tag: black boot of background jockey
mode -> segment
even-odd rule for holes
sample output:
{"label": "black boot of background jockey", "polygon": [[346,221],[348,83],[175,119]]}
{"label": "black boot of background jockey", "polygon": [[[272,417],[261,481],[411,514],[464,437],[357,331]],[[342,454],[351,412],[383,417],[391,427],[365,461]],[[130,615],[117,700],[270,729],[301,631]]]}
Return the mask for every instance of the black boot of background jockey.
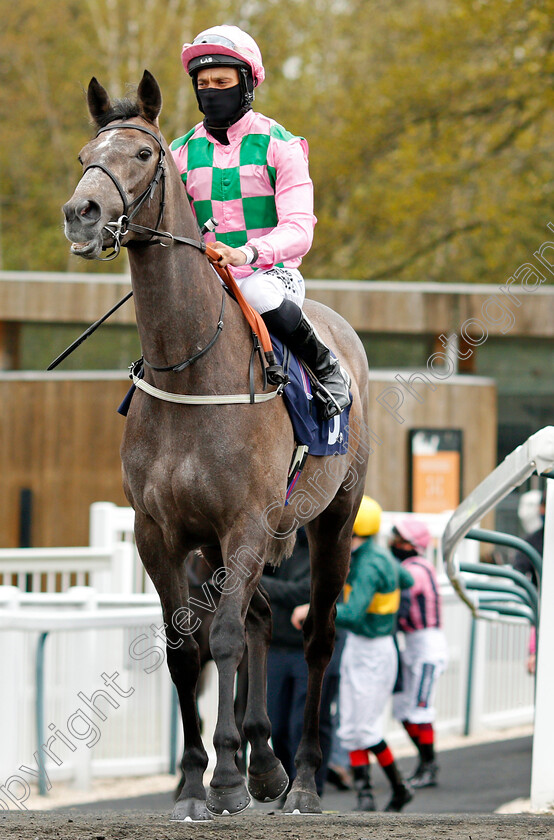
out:
{"label": "black boot of background jockey", "polygon": [[383,771],[387,777],[392,789],[392,796],[384,810],[388,812],[400,812],[404,806],[410,802],[413,798],[413,792],[410,786],[406,783],[399,770],[394,760],[393,755],[385,740],[381,740],[378,744],[370,747]]}
{"label": "black boot of background jockey", "polygon": [[349,393],[350,378],[336,359],[332,357],[329,349],[319,336],[314,327],[296,303],[285,299],[278,308],[265,312],[262,316],[270,332],[283,341],[308,367],[322,387],[316,390],[316,395],[321,402],[319,408],[322,419],[327,420],[340,413],[349,406],[351,401]]}
{"label": "black boot of background jockey", "polygon": [[376,806],[373,795],[370,774],[370,764],[364,764],[366,765],[354,766],[351,768],[354,780],[354,787],[357,793],[357,803],[354,811],[371,812],[376,811]]}

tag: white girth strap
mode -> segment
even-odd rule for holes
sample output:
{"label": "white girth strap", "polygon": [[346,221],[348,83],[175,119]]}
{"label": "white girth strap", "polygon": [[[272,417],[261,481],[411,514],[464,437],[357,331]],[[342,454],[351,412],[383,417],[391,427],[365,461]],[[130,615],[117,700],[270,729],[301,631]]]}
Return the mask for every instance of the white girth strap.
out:
{"label": "white girth strap", "polygon": [[[249,394],[212,395],[196,395],[178,394],[161,390],[151,385],[143,380],[132,374],[132,380],[136,387],[139,388],[153,397],[169,402],[190,405],[198,405],[251,404],[251,399]],[[258,393],[254,394],[254,402],[259,403],[266,402],[282,394],[282,390],[280,386],[277,390],[267,393]]]}

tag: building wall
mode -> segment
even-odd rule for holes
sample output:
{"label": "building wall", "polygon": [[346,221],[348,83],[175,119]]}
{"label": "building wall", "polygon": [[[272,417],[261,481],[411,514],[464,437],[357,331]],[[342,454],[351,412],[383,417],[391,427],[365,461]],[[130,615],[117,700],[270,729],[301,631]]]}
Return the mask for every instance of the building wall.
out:
{"label": "building wall", "polygon": [[106,500],[122,505],[127,503],[122,490],[119,447],[124,421],[115,411],[130,384],[121,373],[114,376],[80,374],[76,376],[62,374],[0,375],[0,403],[2,407],[2,421],[0,429],[0,544],[3,548],[19,546],[21,490],[30,489],[32,493],[32,514],[31,543],[35,546],[75,546],[88,544],[88,508],[93,501]]}
{"label": "building wall", "polygon": [[[119,447],[125,420],[115,412],[129,385],[128,379],[119,372],[49,374],[25,373],[0,374],[0,401],[3,418],[0,430],[0,546],[13,548],[19,544],[21,491],[28,488],[32,493],[32,516],[31,543],[36,546],[71,546],[88,544],[88,516],[90,503],[97,501],[111,501],[119,505],[126,504],[121,486]],[[366,490],[378,499],[386,510],[406,509],[408,497],[408,430],[412,427],[442,427],[462,428],[464,435],[464,488],[469,491],[495,466],[496,436],[495,387],[489,380],[474,380],[468,377],[455,377],[432,390],[422,385],[421,401],[407,395],[401,409],[403,424],[377,401],[384,389],[399,386],[390,373],[372,372],[371,379],[369,422],[372,433],[381,440],[371,457]]]}
{"label": "building wall", "polygon": [[[375,446],[369,460],[367,492],[378,500],[385,510],[407,510],[409,499],[408,485],[409,469],[408,443],[410,430],[416,428],[461,429],[463,434],[462,473],[462,497],[472,490],[496,465],[496,439],[497,417],[496,390],[492,380],[465,376],[454,376],[441,383],[429,377],[430,386],[422,380],[413,381],[413,396],[395,378],[398,374],[407,382],[414,371],[387,372],[383,371],[371,371],[369,421],[371,430],[382,440],[381,445]],[[395,396],[404,395],[403,403],[392,413],[386,406],[396,407],[396,400],[387,398],[386,391],[391,388],[399,389]],[[437,390],[430,389],[433,384]]]}

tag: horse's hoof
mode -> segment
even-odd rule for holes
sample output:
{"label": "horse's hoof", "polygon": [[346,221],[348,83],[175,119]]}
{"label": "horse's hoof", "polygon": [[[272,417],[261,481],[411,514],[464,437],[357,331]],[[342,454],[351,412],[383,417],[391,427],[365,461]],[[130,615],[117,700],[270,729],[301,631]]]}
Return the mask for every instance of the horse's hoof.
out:
{"label": "horse's hoof", "polygon": [[257,801],[264,802],[270,802],[278,799],[284,794],[288,787],[289,779],[280,761],[274,768],[266,773],[258,775],[248,773],[248,791]]}
{"label": "horse's hoof", "polygon": [[243,782],[238,785],[230,788],[224,788],[218,789],[211,786],[208,791],[206,804],[208,809],[211,814],[218,815],[233,815],[239,813],[248,808],[251,800]]}
{"label": "horse's hoof", "polygon": [[175,805],[169,821],[184,822],[203,822],[213,820],[213,815],[208,811],[205,801],[193,798],[188,798],[177,801]]}
{"label": "horse's hoof", "polygon": [[319,796],[314,792],[297,789],[292,789],[287,797],[283,810],[283,814],[298,815],[322,814],[321,806]]}

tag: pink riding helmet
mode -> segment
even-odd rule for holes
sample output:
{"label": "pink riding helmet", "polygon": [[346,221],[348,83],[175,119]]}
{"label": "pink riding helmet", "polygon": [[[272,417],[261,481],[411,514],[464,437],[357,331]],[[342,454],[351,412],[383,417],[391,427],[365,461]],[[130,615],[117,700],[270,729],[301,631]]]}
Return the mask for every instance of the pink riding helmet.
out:
{"label": "pink riding helmet", "polygon": [[208,28],[199,34],[194,40],[192,44],[184,44],[182,51],[181,58],[185,70],[188,74],[190,62],[196,57],[219,55],[228,56],[245,63],[251,68],[255,87],[261,84],[265,77],[265,73],[260,49],[252,37],[238,27],[231,25],[220,25]]}
{"label": "pink riding helmet", "polygon": [[411,543],[418,551],[425,552],[430,543],[432,538],[429,530],[425,523],[420,520],[410,518],[406,518],[395,523],[395,528],[403,539]]}

